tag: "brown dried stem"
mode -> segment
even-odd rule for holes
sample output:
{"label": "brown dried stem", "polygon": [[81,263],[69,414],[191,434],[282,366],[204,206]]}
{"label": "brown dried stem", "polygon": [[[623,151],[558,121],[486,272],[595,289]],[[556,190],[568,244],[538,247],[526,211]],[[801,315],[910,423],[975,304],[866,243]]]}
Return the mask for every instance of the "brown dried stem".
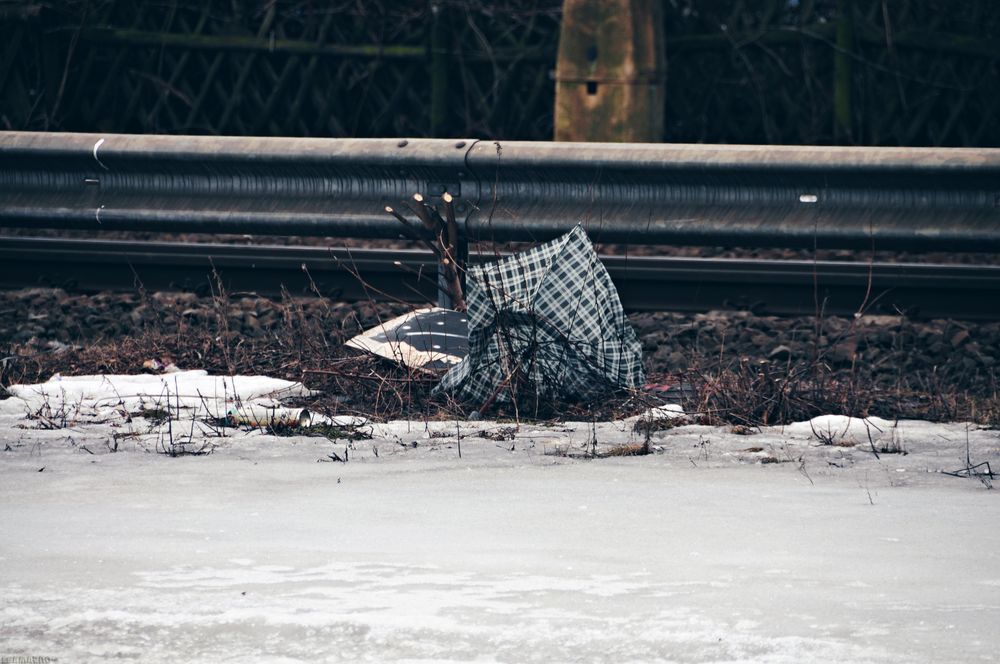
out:
{"label": "brown dried stem", "polygon": [[438,258],[444,279],[444,288],[451,299],[453,310],[462,311],[467,309],[459,271],[465,268],[457,258],[458,231],[452,207],[452,197],[445,192],[444,196],[446,207],[447,222],[443,219],[435,208],[425,203],[422,195],[417,193],[413,195],[414,205],[406,205],[420,220],[427,231],[432,232],[436,239],[436,244],[425,237],[423,232],[390,206],[386,206],[385,210],[391,214],[407,228],[411,234],[428,246]]}

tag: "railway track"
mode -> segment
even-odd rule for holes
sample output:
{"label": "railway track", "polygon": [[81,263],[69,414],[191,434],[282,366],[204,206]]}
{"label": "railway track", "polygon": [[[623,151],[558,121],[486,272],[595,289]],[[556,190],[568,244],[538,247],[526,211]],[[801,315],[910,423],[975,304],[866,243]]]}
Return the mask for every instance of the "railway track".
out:
{"label": "railway track", "polygon": [[[436,300],[436,270],[434,257],[425,251],[212,244],[59,239],[23,237],[0,237],[0,287],[8,289],[48,285],[83,292],[106,290],[189,290],[207,292],[221,284],[228,292],[253,292],[263,295],[319,293],[332,298],[350,300],[391,298],[416,303]],[[602,256],[627,309],[691,311],[718,309],[747,309],[759,314],[802,315],[815,314],[818,305],[827,314],[852,315],[863,306],[867,313],[900,314],[921,318],[1000,319],[1000,266],[769,260]],[[472,256],[473,261],[493,258]]]}
{"label": "railway track", "polygon": [[[447,192],[457,217],[459,254],[473,241],[539,241],[558,235],[578,224],[598,243],[694,245],[931,252],[1000,252],[1000,149],[877,148],[496,142],[471,139],[328,139],[149,136],[0,132],[0,228],[377,238],[400,238],[403,227],[385,211],[420,192],[429,206],[441,206]],[[383,297],[448,304],[436,291],[435,265],[425,253],[306,248],[5,238],[0,243],[4,287],[46,284],[85,290],[136,288],[208,288],[212,270],[230,291],[319,293],[343,299]],[[690,310],[741,308],[771,314],[854,313],[859,310],[924,317],[1000,318],[1000,268],[987,266],[607,257],[605,262],[627,308]]]}

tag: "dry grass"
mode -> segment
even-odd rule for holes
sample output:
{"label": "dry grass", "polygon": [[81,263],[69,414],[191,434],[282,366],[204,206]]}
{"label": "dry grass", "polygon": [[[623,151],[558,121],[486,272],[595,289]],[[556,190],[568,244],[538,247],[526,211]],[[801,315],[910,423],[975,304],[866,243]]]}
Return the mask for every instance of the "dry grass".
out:
{"label": "dry grass", "polygon": [[807,420],[823,414],[843,414],[861,418],[877,416],[887,419],[924,419],[932,421],[968,420],[989,426],[1000,427],[1000,397],[995,387],[988,394],[975,394],[944,384],[929,386],[917,376],[911,381],[898,380],[895,385],[886,385],[858,366],[836,371],[821,362],[785,363],[757,363],[742,360],[724,366],[716,365],[708,368],[696,361],[683,377],[693,388],[683,402],[684,410],[706,424],[729,424],[747,431],[760,426],[778,425]]}
{"label": "dry grass", "polygon": [[[345,322],[343,312],[327,302],[312,302],[307,310],[301,299],[287,297],[276,305],[278,320],[258,336],[247,336],[233,329],[231,298],[222,290],[196,315],[166,308],[152,298],[144,297],[144,305],[157,308],[155,321],[129,337],[100,339],[85,345],[52,349],[38,343],[0,347],[0,385],[43,382],[54,374],[142,373],[148,360],[222,374],[262,374],[302,382],[321,393],[298,404],[318,413],[361,415],[378,419],[401,418],[438,419],[467,417],[477,405],[460,404],[430,394],[440,375],[407,367],[345,346],[343,342],[384,315],[395,315],[399,311],[371,303],[369,319]],[[685,410],[702,423],[731,425],[751,434],[757,427],[806,420],[821,414],[836,413],[861,417],[876,415],[889,419],[968,420],[1000,428],[1000,399],[996,385],[987,393],[972,394],[927,377],[901,377],[894,385],[878,381],[862,365],[834,371],[818,353],[812,361],[797,363],[734,361],[724,363],[720,358],[692,357],[689,369],[681,375],[651,374],[651,382],[683,382],[690,386],[681,399]],[[528,412],[499,404],[483,415],[495,418],[588,420],[617,418],[637,414],[664,401],[657,393],[621,393],[594,403],[546,403]],[[676,424],[671,420],[659,420],[646,426],[665,427]]]}

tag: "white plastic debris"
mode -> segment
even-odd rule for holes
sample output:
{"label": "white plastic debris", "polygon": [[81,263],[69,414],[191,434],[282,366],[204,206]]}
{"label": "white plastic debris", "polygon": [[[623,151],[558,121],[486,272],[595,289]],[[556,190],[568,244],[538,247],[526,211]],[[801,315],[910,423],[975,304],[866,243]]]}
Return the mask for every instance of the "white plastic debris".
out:
{"label": "white plastic debris", "polygon": [[230,408],[227,413],[227,419],[230,424],[235,425],[240,424],[249,426],[260,427],[287,426],[292,427],[309,427],[312,421],[312,414],[305,408],[287,408],[278,406],[274,407],[252,403],[241,406],[235,406]]}

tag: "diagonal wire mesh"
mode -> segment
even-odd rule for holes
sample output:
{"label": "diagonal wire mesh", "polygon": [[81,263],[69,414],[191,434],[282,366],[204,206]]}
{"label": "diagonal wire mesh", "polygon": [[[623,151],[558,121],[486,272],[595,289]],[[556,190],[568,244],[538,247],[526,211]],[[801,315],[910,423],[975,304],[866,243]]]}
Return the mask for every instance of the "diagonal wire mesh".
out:
{"label": "diagonal wire mesh", "polygon": [[[288,0],[68,0],[59,3],[7,0],[0,2],[0,129],[195,134],[358,137],[431,135],[546,140],[552,137],[555,62],[562,0],[419,0],[310,3]],[[979,146],[1000,146],[999,97],[994,91],[1000,86],[1000,3],[938,0],[878,0],[742,3],[721,0],[675,0],[664,4],[667,59],[666,138],[671,142]],[[834,62],[840,54],[848,66],[850,131],[839,136],[834,127]],[[854,38],[845,46],[837,42],[837,27],[841,17],[850,23]]]}

